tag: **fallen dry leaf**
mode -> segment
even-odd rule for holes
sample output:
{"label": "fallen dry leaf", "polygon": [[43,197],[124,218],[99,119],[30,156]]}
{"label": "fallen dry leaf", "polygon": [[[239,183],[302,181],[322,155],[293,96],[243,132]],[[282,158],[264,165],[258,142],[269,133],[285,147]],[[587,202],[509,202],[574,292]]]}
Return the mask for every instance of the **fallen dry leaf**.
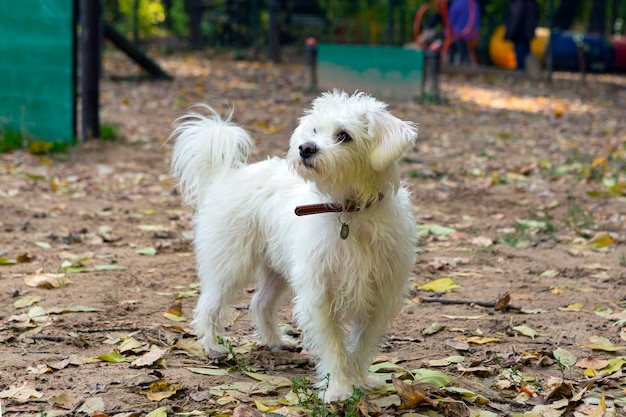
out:
{"label": "fallen dry leaf", "polygon": [[392,375],[391,379],[394,386],[401,401],[400,409],[414,409],[419,405],[424,403],[429,405],[433,404],[427,393],[423,390],[421,386],[410,384],[410,385]]}
{"label": "fallen dry leaf", "polygon": [[150,350],[150,351],[141,356],[133,361],[131,364],[132,367],[136,367],[151,366],[155,364],[160,360],[165,357],[168,351],[167,349],[161,349],[153,345]]}
{"label": "fallen dry leaf", "polygon": [[46,289],[59,288],[63,287],[67,285],[71,282],[69,278],[66,274],[50,273],[43,273],[43,272],[26,276],[24,279],[25,284],[32,287],[42,288]]}

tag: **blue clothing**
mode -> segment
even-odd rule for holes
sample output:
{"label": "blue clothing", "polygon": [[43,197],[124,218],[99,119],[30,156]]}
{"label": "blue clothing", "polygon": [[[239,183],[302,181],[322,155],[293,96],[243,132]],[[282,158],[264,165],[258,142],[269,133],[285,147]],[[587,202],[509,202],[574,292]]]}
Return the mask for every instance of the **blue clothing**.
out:
{"label": "blue clothing", "polygon": [[477,40],[479,36],[480,18],[480,10],[479,6],[475,0],[453,0],[449,7],[448,14],[448,18],[452,32],[453,38],[468,41],[472,41]]}

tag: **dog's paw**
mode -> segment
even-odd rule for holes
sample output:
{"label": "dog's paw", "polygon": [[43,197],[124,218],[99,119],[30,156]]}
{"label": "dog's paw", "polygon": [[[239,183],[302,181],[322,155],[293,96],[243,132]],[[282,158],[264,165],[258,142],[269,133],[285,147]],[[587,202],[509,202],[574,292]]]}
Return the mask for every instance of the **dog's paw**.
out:
{"label": "dog's paw", "polygon": [[203,347],[206,354],[209,358],[214,358],[222,356],[228,353],[228,348],[226,345],[218,343],[217,339],[211,340],[206,336],[204,336],[197,341]]}
{"label": "dog's paw", "polygon": [[320,390],[320,396],[325,404],[336,401],[342,401],[350,397],[354,391],[354,386],[350,379],[346,377],[339,378],[331,376],[330,379],[325,379],[320,381],[316,384],[316,388]]}
{"label": "dog's paw", "polygon": [[346,387],[348,386],[337,386],[333,387],[332,384],[329,387],[322,391],[321,391],[323,403],[329,403],[337,401],[342,401],[348,398],[352,395],[353,391],[353,386]]}
{"label": "dog's paw", "polygon": [[290,350],[294,349],[298,347],[298,340],[286,334],[283,334],[280,339],[280,345]]}
{"label": "dog's paw", "polygon": [[268,347],[270,351],[284,350],[287,351],[295,351],[298,347],[298,340],[286,334],[282,334],[282,335],[274,337],[270,339],[265,338],[261,338],[261,344]]}

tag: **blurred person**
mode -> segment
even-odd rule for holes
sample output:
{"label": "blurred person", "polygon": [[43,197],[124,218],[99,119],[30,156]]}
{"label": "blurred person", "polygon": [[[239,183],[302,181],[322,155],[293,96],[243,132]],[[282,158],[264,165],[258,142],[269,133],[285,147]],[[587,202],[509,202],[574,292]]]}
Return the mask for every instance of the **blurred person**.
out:
{"label": "blurred person", "polygon": [[531,51],[530,44],[531,40],[535,37],[535,30],[537,26],[539,18],[539,6],[536,0],[511,0],[509,4],[509,9],[506,24],[505,39],[513,42],[517,65],[517,70],[525,70],[526,66],[526,60]]}

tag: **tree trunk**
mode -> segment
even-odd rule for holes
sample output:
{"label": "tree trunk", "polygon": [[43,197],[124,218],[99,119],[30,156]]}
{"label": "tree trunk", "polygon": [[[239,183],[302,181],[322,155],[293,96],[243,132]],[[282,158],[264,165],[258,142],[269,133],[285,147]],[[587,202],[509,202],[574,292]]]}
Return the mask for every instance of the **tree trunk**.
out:
{"label": "tree trunk", "polygon": [[268,54],[270,59],[274,62],[280,62],[280,25],[278,15],[278,0],[269,0],[269,28],[268,45],[269,49]]}
{"label": "tree trunk", "polygon": [[189,17],[189,39],[191,48],[198,50],[203,48],[203,40],[201,27],[203,8],[202,0],[185,0],[185,8]]}
{"label": "tree trunk", "polygon": [[162,2],[164,10],[165,16],[164,24],[168,32],[171,32],[173,28],[173,24],[171,14],[171,12],[173,4],[173,0],[163,0]]}
{"label": "tree trunk", "polygon": [[589,20],[589,25],[588,32],[596,34],[605,34],[606,26],[606,0],[593,0],[591,12]]}
{"label": "tree trunk", "polygon": [[562,0],[555,14],[554,22],[555,28],[563,30],[571,29],[575,18],[581,12],[583,0]]}

